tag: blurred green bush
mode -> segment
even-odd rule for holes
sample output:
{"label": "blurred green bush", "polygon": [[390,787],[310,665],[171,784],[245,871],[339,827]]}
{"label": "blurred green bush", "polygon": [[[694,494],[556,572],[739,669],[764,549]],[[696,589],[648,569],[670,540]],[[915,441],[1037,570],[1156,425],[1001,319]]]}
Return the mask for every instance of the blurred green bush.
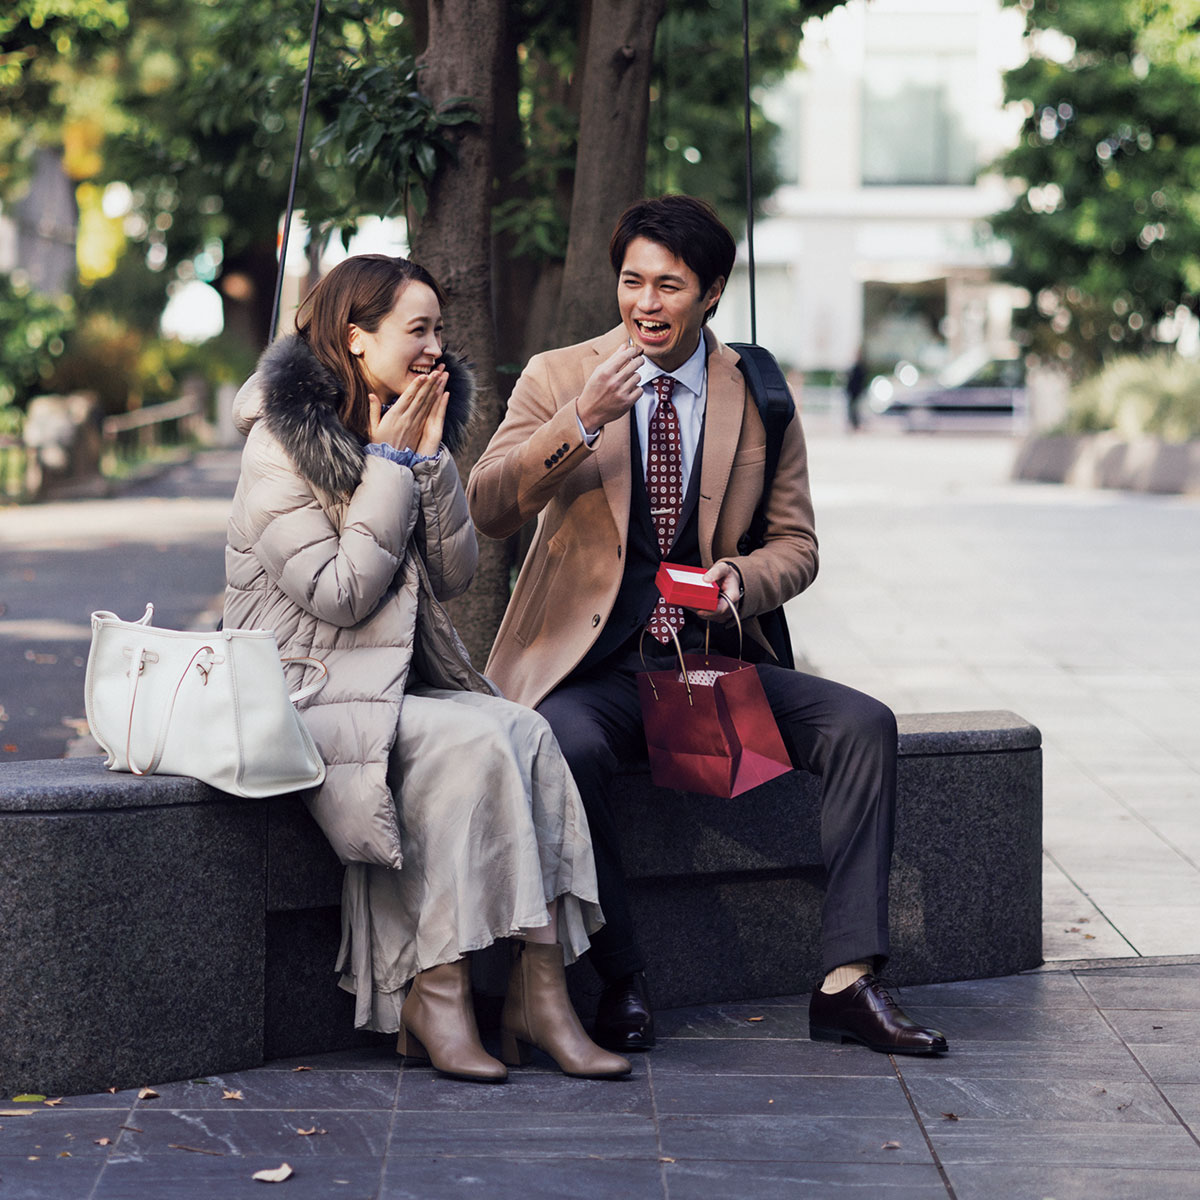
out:
{"label": "blurred green bush", "polygon": [[74,305],[69,299],[48,297],[32,290],[19,273],[0,275],[0,434],[19,433],[24,406],[30,397],[45,391],[56,364],[66,350],[66,339],[75,322]]}
{"label": "blurred green bush", "polygon": [[1112,359],[1101,371],[1072,388],[1065,426],[1068,433],[1116,432],[1124,437],[1155,436],[1169,442],[1182,442],[1200,438],[1200,361],[1165,352],[1153,355],[1130,355]]}

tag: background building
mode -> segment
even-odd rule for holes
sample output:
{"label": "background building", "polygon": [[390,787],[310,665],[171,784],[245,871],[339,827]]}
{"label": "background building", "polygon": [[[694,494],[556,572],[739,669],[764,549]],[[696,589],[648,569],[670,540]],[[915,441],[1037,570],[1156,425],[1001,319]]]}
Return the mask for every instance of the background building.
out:
{"label": "background building", "polygon": [[[872,369],[889,368],[901,359],[932,369],[971,350],[1002,356],[1012,352],[1009,337],[1014,291],[993,279],[994,268],[1006,262],[1007,247],[990,236],[983,219],[1009,203],[1003,179],[979,173],[1016,135],[1020,116],[1004,111],[1001,73],[1022,60],[1022,13],[1003,9],[996,0],[852,0],[805,29],[800,67],[766,99],[767,113],[784,129],[779,148],[785,184],[770,200],[768,217],[755,224],[757,335],[789,367],[807,372],[846,371],[861,349]],[[737,338],[750,333],[745,253],[715,322],[719,336]]]}

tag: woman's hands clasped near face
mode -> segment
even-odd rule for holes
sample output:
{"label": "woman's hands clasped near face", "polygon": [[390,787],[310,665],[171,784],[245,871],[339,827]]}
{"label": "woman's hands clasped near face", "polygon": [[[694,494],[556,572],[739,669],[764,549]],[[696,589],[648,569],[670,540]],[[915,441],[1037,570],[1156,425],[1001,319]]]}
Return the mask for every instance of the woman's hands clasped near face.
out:
{"label": "woman's hands clasped near face", "polygon": [[410,449],[423,456],[434,457],[440,448],[449,396],[446,390],[447,374],[444,366],[439,364],[432,372],[414,379],[384,413],[382,400],[373,392],[369,394],[369,435],[372,442],[385,443],[399,449]]}

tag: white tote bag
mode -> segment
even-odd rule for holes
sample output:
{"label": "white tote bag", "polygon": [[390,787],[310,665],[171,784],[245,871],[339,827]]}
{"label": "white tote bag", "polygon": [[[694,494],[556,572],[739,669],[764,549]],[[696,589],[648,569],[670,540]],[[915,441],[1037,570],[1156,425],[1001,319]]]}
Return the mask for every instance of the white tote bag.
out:
{"label": "white tote bag", "polygon": [[271,796],[315,786],[324,780],[325,769],[311,736],[293,705],[321,688],[328,674],[319,659],[292,659],[319,667],[321,677],[289,695],[275,638],[270,630],[178,631],[152,627],[153,606],[149,604],[139,622],[123,621],[107,610],[91,613],[92,641],[86,671],[85,694],[86,715],[93,736],[106,752],[108,768],[140,775],[159,773],[195,777],[225,792],[248,797]]}

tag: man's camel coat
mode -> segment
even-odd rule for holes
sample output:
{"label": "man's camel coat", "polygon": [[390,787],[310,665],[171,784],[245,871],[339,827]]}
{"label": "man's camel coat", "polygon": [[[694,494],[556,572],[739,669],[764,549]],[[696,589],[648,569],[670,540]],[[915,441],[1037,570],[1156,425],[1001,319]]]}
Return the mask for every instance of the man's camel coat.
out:
{"label": "man's camel coat", "polygon": [[[589,448],[581,435],[575,403],[591,373],[627,339],[620,326],[594,340],[537,355],[529,363],[512,393],[505,418],[471,473],[467,490],[471,514],[479,530],[495,539],[507,537],[537,516],[537,529],[485,670],[507,697],[535,708],[580,663],[607,621],[621,582],[631,506],[631,412],[606,425]],[[815,577],[818,561],[804,439],[799,416],[788,424],[768,507],[765,545],[743,556],[737,547],[758,505],[763,485],[766,432],[737,365],[738,356],[706,330],[708,379],[698,511],[700,555],[704,567],[724,558],[739,569],[746,589],[740,610],[747,635],[765,646],[753,614],[769,611],[801,592]]]}

